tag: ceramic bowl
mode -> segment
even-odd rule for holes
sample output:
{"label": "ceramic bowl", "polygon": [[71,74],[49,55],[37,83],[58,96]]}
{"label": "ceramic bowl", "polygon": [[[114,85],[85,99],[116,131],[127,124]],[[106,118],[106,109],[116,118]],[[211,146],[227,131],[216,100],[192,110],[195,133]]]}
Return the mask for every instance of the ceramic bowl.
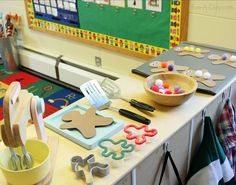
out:
{"label": "ceramic bowl", "polygon": [[[188,100],[189,98],[193,96],[196,91],[198,85],[195,79],[192,78],[186,75],[177,73],[157,73],[159,74],[154,74],[147,77],[145,82],[144,83],[144,88],[147,94],[152,100],[161,105],[170,106],[177,106],[182,104]],[[174,91],[174,87],[178,86],[185,91],[181,94],[162,94],[158,92],[156,92],[150,89],[155,83],[156,79],[160,79],[165,83],[166,83],[170,85],[170,89],[173,93]]]}
{"label": "ceramic bowl", "polygon": [[[30,152],[33,158],[34,164],[33,162],[33,167],[29,169],[17,171],[10,170],[8,166],[8,162],[10,157],[10,153],[8,148],[0,152],[0,168],[6,180],[9,184],[16,185],[30,185],[35,184],[39,182],[45,178],[49,173],[50,167],[50,152],[49,148],[47,144],[39,140],[27,140],[26,144],[26,148],[28,152]],[[15,150],[17,153],[21,155],[21,148],[16,148]]]}

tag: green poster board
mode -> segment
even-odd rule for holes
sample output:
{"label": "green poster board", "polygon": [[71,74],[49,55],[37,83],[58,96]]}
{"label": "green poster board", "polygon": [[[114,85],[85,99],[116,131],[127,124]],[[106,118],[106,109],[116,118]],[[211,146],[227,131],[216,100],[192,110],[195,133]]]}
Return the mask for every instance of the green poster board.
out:
{"label": "green poster board", "polygon": [[[132,0],[141,2],[141,8],[134,8],[129,6],[129,0],[120,0],[120,2],[125,2],[123,7],[111,5],[113,0],[104,0],[108,4],[99,4],[97,0],[50,0],[51,3],[40,4],[41,0],[25,0],[26,4],[26,8],[28,13],[29,27],[36,30],[44,31],[75,40],[78,40],[93,45],[117,51],[144,58],[151,58],[176,45],[181,41],[186,39],[187,31],[188,9],[189,0],[156,0],[161,2],[161,6],[160,11],[156,11],[148,9],[148,1],[156,1],[154,0]],[[73,6],[73,9],[70,9],[70,2]],[[56,4],[52,6],[52,1]],[[48,9],[52,12],[48,13]]]}

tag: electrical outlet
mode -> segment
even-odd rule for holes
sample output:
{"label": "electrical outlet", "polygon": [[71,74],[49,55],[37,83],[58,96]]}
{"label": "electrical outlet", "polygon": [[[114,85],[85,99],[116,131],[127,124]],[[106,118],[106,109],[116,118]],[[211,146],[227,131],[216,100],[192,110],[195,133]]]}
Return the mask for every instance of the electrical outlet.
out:
{"label": "electrical outlet", "polygon": [[102,65],[102,58],[97,56],[95,56],[95,64],[97,67],[101,67]]}

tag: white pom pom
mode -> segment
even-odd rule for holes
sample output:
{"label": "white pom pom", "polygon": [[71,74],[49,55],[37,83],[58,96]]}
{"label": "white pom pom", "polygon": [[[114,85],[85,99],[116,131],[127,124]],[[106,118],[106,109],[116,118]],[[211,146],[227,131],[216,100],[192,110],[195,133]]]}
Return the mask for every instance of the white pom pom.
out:
{"label": "white pom pom", "polygon": [[230,58],[231,63],[232,62],[236,62],[236,56],[234,55],[233,54]]}
{"label": "white pom pom", "polygon": [[205,72],[203,75],[203,78],[206,79],[206,80],[211,78],[211,74],[209,72]]}
{"label": "white pom pom", "polygon": [[166,93],[165,92],[165,90],[163,89],[159,89],[159,91],[158,92],[162,94]]}
{"label": "white pom pom", "polygon": [[203,76],[203,72],[200,70],[196,70],[195,72],[195,76],[200,78],[201,77]]}
{"label": "white pom pom", "polygon": [[158,88],[159,87],[163,86],[163,81],[161,79],[157,79],[155,82],[155,84]]}

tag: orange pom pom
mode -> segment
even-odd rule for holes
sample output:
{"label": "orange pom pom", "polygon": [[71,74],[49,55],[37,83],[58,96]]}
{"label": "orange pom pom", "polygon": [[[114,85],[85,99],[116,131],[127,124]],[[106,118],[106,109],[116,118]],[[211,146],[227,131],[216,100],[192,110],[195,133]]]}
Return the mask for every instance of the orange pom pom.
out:
{"label": "orange pom pom", "polygon": [[161,62],[161,67],[163,68],[167,68],[168,64],[167,62]]}
{"label": "orange pom pom", "polygon": [[170,85],[166,83],[164,83],[163,86],[164,89],[169,89]]}

